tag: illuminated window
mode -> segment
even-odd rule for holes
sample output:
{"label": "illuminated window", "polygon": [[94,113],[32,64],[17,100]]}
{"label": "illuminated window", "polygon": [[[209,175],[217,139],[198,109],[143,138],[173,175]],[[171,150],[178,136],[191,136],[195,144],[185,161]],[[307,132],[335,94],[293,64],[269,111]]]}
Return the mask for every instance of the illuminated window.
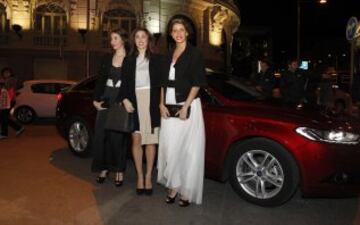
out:
{"label": "illuminated window", "polygon": [[65,36],[67,32],[67,22],[66,13],[64,9],[59,6],[52,4],[45,4],[37,7],[34,13],[34,30],[38,36],[34,38],[34,43],[37,45],[53,46],[57,46],[61,44],[65,44]]}
{"label": "illuminated window", "polygon": [[121,28],[128,32],[129,36],[136,27],[137,25],[136,18],[135,14],[129,11],[121,9],[113,9],[104,13],[102,23],[102,31],[101,29],[103,39],[102,42],[102,46],[104,47],[108,47],[109,45],[108,36],[109,38],[109,32],[112,30]]}

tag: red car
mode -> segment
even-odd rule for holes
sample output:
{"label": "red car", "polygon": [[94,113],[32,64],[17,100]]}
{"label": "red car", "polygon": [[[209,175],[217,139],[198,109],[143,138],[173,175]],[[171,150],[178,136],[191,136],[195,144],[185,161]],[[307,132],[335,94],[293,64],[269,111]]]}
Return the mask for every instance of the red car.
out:
{"label": "red car", "polygon": [[[201,96],[203,105],[206,131],[206,176],[221,181],[229,180],[233,188],[243,199],[262,206],[274,206],[282,204],[291,198],[299,187],[304,196],[347,196],[359,193],[360,187],[360,123],[349,118],[330,116],[321,113],[311,108],[286,106],[263,98],[254,88],[245,84],[234,78],[227,78],[223,75],[210,74],[209,79],[209,88],[202,91]],[[64,138],[68,140],[69,146],[76,155],[85,156],[90,153],[94,121],[96,112],[92,104],[92,94],[95,84],[96,76],[85,80],[60,95],[57,110],[57,127]]]}

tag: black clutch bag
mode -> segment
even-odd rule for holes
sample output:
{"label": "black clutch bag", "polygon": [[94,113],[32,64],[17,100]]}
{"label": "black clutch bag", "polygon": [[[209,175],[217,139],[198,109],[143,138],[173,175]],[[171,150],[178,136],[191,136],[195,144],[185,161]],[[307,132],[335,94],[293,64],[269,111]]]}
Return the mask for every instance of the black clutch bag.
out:
{"label": "black clutch bag", "polygon": [[135,129],[134,113],[128,113],[123,105],[117,104],[118,103],[111,105],[108,110],[107,117],[105,123],[104,129],[107,130],[119,132],[132,133]]}
{"label": "black clutch bag", "polygon": [[[181,110],[182,106],[183,105],[172,105],[166,104],[168,105],[165,105],[169,112],[171,118],[172,117],[179,117],[179,115],[176,115],[177,112]],[[189,106],[187,111],[187,115],[186,118],[189,118],[191,110],[191,107]]]}
{"label": "black clutch bag", "polygon": [[108,109],[110,107],[109,98],[105,97],[101,97],[100,100],[100,101],[104,102],[101,104],[101,107]]}

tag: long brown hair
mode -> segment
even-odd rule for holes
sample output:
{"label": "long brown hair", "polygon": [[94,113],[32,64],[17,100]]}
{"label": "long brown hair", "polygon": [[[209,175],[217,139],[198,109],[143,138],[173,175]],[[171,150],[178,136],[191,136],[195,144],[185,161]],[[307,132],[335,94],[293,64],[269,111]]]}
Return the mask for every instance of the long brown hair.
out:
{"label": "long brown hair", "polygon": [[[129,36],[128,31],[127,33],[124,29],[118,28],[117,29],[111,30],[110,35],[113,33],[118,34],[123,42],[124,47],[126,52],[128,52],[130,48],[129,41]],[[111,40],[110,37],[109,39]]]}
{"label": "long brown hair", "polygon": [[148,60],[150,57],[150,56],[153,52],[153,37],[149,30],[145,28],[141,27],[138,27],[140,28],[136,28],[132,33],[131,38],[131,48],[130,55],[137,57],[139,54],[139,52],[135,42],[135,37],[138,32],[141,31],[145,32],[148,38],[148,43],[147,48],[145,52],[145,56]]}

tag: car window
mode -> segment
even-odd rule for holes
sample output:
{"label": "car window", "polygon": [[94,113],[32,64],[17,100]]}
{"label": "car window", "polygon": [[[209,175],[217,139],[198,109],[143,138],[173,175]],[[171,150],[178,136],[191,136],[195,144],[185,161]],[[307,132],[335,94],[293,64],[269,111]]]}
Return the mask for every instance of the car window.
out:
{"label": "car window", "polygon": [[56,84],[52,83],[42,83],[40,84],[33,84],[31,87],[31,88],[34,93],[45,94],[55,94],[59,93],[57,91]]}
{"label": "car window", "polygon": [[257,93],[252,91],[250,88],[236,81],[225,79],[213,78],[209,78],[208,81],[210,86],[220,93],[225,97],[232,100],[253,100],[259,98],[260,95],[257,95]]}
{"label": "car window", "polygon": [[97,79],[98,78],[94,77],[93,78],[85,80],[86,81],[81,82],[75,86],[72,90],[81,91],[94,91],[96,84]]}

